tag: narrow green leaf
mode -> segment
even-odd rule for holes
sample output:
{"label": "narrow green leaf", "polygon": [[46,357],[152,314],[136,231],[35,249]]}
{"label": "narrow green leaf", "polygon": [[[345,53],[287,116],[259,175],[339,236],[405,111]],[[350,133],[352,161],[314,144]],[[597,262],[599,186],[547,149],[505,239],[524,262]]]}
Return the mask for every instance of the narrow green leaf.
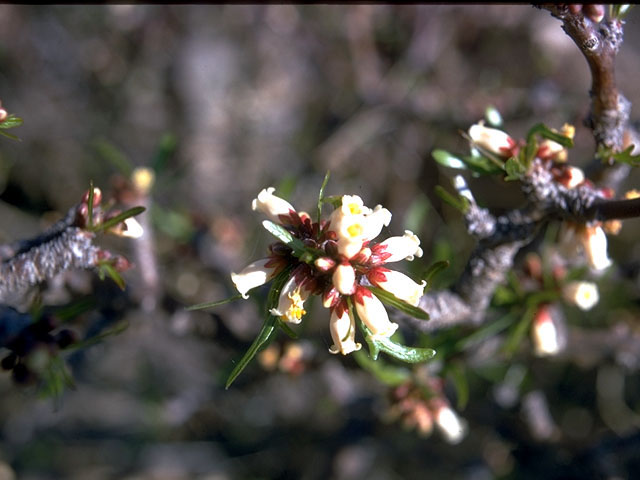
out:
{"label": "narrow green leaf", "polygon": [[483,175],[503,173],[503,160],[497,161],[494,159],[481,155],[473,156],[464,156],[462,159],[469,168],[474,172]]}
{"label": "narrow green leaf", "polygon": [[487,324],[472,333],[466,337],[456,342],[454,349],[456,351],[460,351],[470,347],[476,345],[506,329],[514,323],[514,314],[507,314],[497,320]]}
{"label": "narrow green leaf", "polygon": [[342,202],[342,196],[340,195],[333,195],[329,196],[323,197],[323,203],[327,203],[331,204],[334,208],[338,208],[341,206]]}
{"label": "narrow green leaf", "polygon": [[469,386],[464,366],[461,362],[451,362],[447,367],[448,374],[452,380],[456,390],[457,398],[457,410],[463,410],[466,406],[469,399]]}
{"label": "narrow green leaf", "polygon": [[439,163],[444,166],[451,168],[458,169],[466,169],[467,167],[464,161],[457,157],[442,149],[434,149],[431,154],[434,159]]}
{"label": "narrow green leaf", "polygon": [[324,198],[324,193],[326,186],[328,183],[330,177],[330,173],[329,169],[325,175],[325,176],[320,189],[319,192],[317,207],[317,222],[320,223],[321,219],[322,210],[322,206]]}
{"label": "narrow green leaf", "polygon": [[[226,382],[225,388],[228,389],[233,382],[261,349],[271,338],[279,321],[277,317],[269,313],[267,314],[261,330],[258,335],[238,363],[233,369]],[[282,289],[289,278],[292,269],[288,268],[279,273],[273,281],[268,297],[267,308],[267,313],[273,308],[277,307],[279,296]]]}
{"label": "narrow green leaf", "polygon": [[298,335],[288,324],[284,322],[280,319],[278,319],[278,326],[284,331],[286,335],[293,339],[297,339]]}
{"label": "narrow green leaf", "polygon": [[571,148],[574,146],[573,139],[566,136],[560,133],[554,131],[545,125],[540,123],[533,126],[529,131],[527,135],[527,143],[537,135],[539,135],[543,138],[551,140],[561,145],[566,148]]}
{"label": "narrow green leaf", "polygon": [[454,196],[441,186],[437,185],[434,189],[435,193],[446,203],[455,208],[465,214],[469,206],[468,200],[462,197],[458,196]]}
{"label": "narrow green leaf", "polygon": [[510,157],[505,163],[505,172],[508,174],[505,178],[506,181],[520,180],[527,170],[526,166],[521,163],[517,157]]}
{"label": "narrow green leaf", "polygon": [[537,304],[531,304],[527,309],[503,346],[503,350],[509,357],[513,355],[519,346],[528,331],[534,316],[537,309]]}
{"label": "narrow green leaf", "polygon": [[107,220],[100,226],[100,230],[105,231],[114,226],[122,222],[128,218],[138,215],[146,210],[145,207],[139,206],[127,210],[114,217]]}
{"label": "narrow green leaf", "polygon": [[632,152],[636,146],[631,145],[624,150],[624,151],[612,154],[611,156],[615,161],[628,164],[634,167],[640,166],[640,155],[633,155]]}
{"label": "narrow green leaf", "polygon": [[309,250],[302,242],[302,241],[295,237],[287,230],[282,226],[268,220],[264,220],[262,223],[265,229],[274,236],[293,249],[293,253],[296,257],[300,257]]}
{"label": "narrow green leaf", "polygon": [[118,271],[114,268],[112,264],[107,262],[102,262],[104,263],[99,263],[99,268],[102,273],[100,278],[103,280],[105,276],[105,274],[109,276],[116,284],[121,290],[125,290],[126,285],[124,280]]}
{"label": "narrow green leaf", "polygon": [[99,139],[94,142],[94,147],[99,155],[104,159],[111,163],[116,169],[126,177],[129,179],[133,170],[133,166],[129,159],[118,149],[113,145],[105,140]]}
{"label": "narrow green leaf", "polygon": [[368,339],[367,342],[371,341],[378,349],[399,360],[409,363],[420,363],[435,357],[436,351],[430,348],[409,347],[397,344],[388,338],[378,338],[376,339]]}
{"label": "narrow green leaf", "polygon": [[260,350],[270,339],[275,329],[278,319],[272,315],[268,314],[260,332],[238,363],[233,369],[228,378],[224,387],[228,389],[234,381],[246,367]]}
{"label": "narrow green leaf", "polygon": [[375,286],[366,287],[384,303],[397,309],[415,318],[423,320],[429,320],[429,314],[424,310],[418,307],[412,305],[398,298],[393,294]]}
{"label": "narrow green leaf", "polygon": [[4,131],[0,130],[0,135],[1,135],[15,141],[21,141],[21,139],[17,136]]}
{"label": "narrow green leaf", "polygon": [[423,276],[424,280],[426,280],[429,286],[431,282],[431,279],[450,266],[450,262],[447,260],[443,260],[445,261],[440,261],[436,262],[430,266],[428,268]]}
{"label": "narrow green leaf", "polygon": [[1,122],[0,123],[0,129],[8,129],[20,126],[23,124],[23,119],[12,114],[9,114],[5,120]]}
{"label": "narrow green leaf", "polygon": [[198,304],[187,307],[185,310],[190,311],[203,309],[215,307],[229,303],[243,298],[241,293],[222,300]]}
{"label": "narrow green leaf", "polygon": [[380,360],[374,360],[363,351],[361,350],[352,354],[353,357],[360,366],[360,367],[374,375],[379,381],[389,386],[397,386],[409,381],[411,377],[411,373],[409,369],[402,367],[392,366]]}

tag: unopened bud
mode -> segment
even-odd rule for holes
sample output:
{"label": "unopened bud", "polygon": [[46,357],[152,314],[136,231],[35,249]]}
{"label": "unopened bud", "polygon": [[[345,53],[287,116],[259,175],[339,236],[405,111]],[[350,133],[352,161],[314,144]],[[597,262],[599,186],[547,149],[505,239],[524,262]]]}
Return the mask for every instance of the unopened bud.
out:
{"label": "unopened bud", "polygon": [[336,263],[332,258],[328,257],[320,257],[315,260],[314,264],[319,271],[323,272],[327,272],[334,268]]}
{"label": "unopened bud", "polygon": [[604,5],[600,4],[585,4],[583,7],[583,11],[584,15],[594,22],[597,23],[601,22],[604,17],[605,13]]}
{"label": "unopened bud", "polygon": [[[94,207],[100,204],[102,199],[102,193],[100,189],[96,187],[94,187],[93,192],[93,205]],[[84,203],[88,203],[89,197],[89,191],[86,191],[82,198],[82,202]]]}
{"label": "unopened bud", "polygon": [[8,115],[7,111],[2,108],[0,108],[0,123],[5,121],[7,119]]}

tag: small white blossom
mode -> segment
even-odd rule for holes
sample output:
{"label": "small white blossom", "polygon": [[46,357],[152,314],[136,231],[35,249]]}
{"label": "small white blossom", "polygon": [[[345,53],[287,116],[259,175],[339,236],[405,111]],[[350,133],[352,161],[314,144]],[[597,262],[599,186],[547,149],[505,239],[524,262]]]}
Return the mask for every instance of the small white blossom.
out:
{"label": "small white blossom", "polygon": [[247,292],[252,289],[268,282],[273,276],[275,266],[267,267],[267,264],[272,263],[272,259],[266,258],[252,263],[246,267],[239,273],[231,273],[232,282],[245,299],[248,298]]}
{"label": "small white blossom", "polygon": [[582,243],[589,265],[596,270],[603,270],[609,267],[612,263],[607,254],[607,240],[606,235],[602,227],[598,226],[593,227],[585,227],[581,236]]}
{"label": "small white blossom", "polygon": [[594,307],[599,302],[599,295],[597,285],[591,282],[579,281],[572,281],[565,285],[562,290],[563,298],[569,303],[573,304],[586,311]]}
{"label": "small white blossom", "polygon": [[388,338],[397,330],[398,326],[396,323],[390,321],[385,308],[381,301],[365,287],[357,287],[355,295],[355,304],[357,313],[367,327],[371,332],[372,338]]}
{"label": "small white blossom", "polygon": [[391,220],[392,215],[390,211],[378,204],[374,209],[371,214],[365,216],[366,221],[365,226],[365,230],[363,236],[365,240],[371,240],[377,237],[381,232],[383,227],[388,226]]}
{"label": "small white blossom", "polygon": [[451,444],[456,444],[460,443],[466,434],[467,430],[467,426],[466,424],[449,405],[442,405],[435,411],[435,423],[447,442]]}
{"label": "small white blossom", "polygon": [[360,350],[362,344],[355,342],[355,337],[356,327],[354,319],[350,316],[347,309],[334,309],[331,314],[330,321],[330,332],[334,343],[329,351],[334,354],[340,353],[346,355],[355,351]]}
{"label": "small white blossom", "polygon": [[281,291],[277,308],[273,308],[269,311],[272,315],[280,317],[282,321],[296,324],[300,323],[302,318],[306,313],[303,307],[305,301],[308,297],[310,292],[299,285],[295,277],[296,276],[292,276],[285,285]]}
{"label": "small white blossom", "polygon": [[531,332],[534,349],[534,353],[538,356],[550,356],[555,355],[560,352],[562,346],[559,332],[557,326],[552,318],[547,306],[543,305],[537,311],[534,318]]}
{"label": "small white blossom", "polygon": [[420,299],[424,294],[424,289],[426,285],[426,280],[419,284],[403,273],[381,267],[372,270],[372,272],[368,275],[368,279],[375,285],[394,295],[399,299],[404,301],[416,307]]}
{"label": "small white blossom", "polygon": [[289,215],[291,211],[295,211],[294,207],[287,201],[273,194],[276,188],[270,187],[262,190],[259,194],[257,198],[252,201],[252,208],[255,212],[257,210],[265,214],[271,220],[277,223],[281,223],[280,215]]}
{"label": "small white blossom", "polygon": [[391,237],[376,246],[375,253],[382,258],[382,263],[388,263],[406,260],[410,261],[417,257],[421,257],[423,253],[420,247],[420,241],[418,237],[410,231],[406,230],[403,236],[397,236]]}
{"label": "small white blossom", "polygon": [[468,134],[474,145],[484,150],[502,157],[507,158],[511,156],[511,152],[516,143],[508,134],[500,130],[483,126],[485,122],[481,121],[469,127]]}
{"label": "small white blossom", "polygon": [[351,295],[355,291],[356,281],[356,276],[354,268],[350,263],[342,263],[336,267],[332,276],[332,280],[333,284],[340,294]]}

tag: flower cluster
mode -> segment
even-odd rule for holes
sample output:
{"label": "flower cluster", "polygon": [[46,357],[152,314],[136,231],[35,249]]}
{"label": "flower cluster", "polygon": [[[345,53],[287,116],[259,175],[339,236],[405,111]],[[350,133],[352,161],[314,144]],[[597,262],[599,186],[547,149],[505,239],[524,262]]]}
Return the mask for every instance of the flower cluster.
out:
{"label": "flower cluster", "polygon": [[252,204],[252,208],[265,214],[271,222],[265,222],[265,228],[274,225],[292,237],[292,242],[276,242],[269,247],[269,255],[251,264],[240,272],[231,274],[232,281],[244,299],[250,290],[266,283],[280,275],[287,275],[276,303],[269,313],[286,323],[299,324],[306,313],[304,303],[312,295],[320,295],[324,307],[330,311],[330,331],[333,342],[329,352],[345,355],[360,349],[362,344],[356,342],[356,322],[354,311],[364,324],[368,338],[373,340],[389,338],[399,326],[390,320],[380,296],[385,295],[415,307],[423,294],[426,282],[418,283],[402,273],[386,268],[386,264],[421,257],[420,241],[412,232],[406,231],[403,236],[393,236],[380,243],[372,242],[391,221],[391,212],[379,205],[372,209],[365,206],[361,198],[355,195],[344,195],[328,220],[313,221],[308,213],[296,211],[290,203],[273,194],[275,188],[268,188],[261,191]]}

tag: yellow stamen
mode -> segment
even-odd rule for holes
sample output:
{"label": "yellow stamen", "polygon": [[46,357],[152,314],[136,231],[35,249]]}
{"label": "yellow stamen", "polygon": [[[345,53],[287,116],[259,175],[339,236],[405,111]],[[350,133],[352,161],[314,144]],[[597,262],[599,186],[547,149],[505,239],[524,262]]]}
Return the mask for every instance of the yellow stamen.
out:
{"label": "yellow stamen", "polygon": [[353,224],[347,228],[347,231],[350,237],[357,237],[362,235],[364,230],[363,226],[359,224]]}

